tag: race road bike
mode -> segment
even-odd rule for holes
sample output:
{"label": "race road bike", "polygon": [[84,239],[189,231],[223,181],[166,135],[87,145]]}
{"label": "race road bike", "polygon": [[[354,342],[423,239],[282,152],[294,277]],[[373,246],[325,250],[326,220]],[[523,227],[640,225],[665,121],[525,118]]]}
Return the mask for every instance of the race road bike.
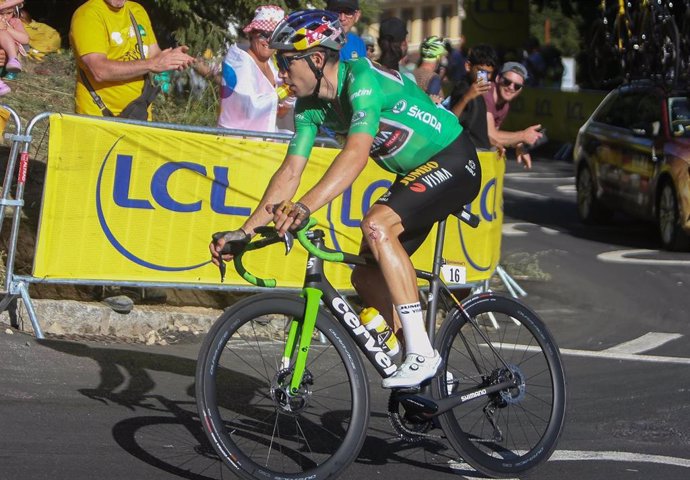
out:
{"label": "race road bike", "polygon": [[[202,427],[222,461],[239,476],[248,479],[324,479],[338,476],[356,459],[365,439],[370,413],[370,387],[363,358],[367,359],[382,378],[391,375],[397,367],[361,322],[355,310],[324,276],[324,260],[362,266],[374,261],[361,256],[335,251],[324,246],[324,231],[315,229],[313,220],[295,236],[308,253],[304,284],[300,294],[272,292],[254,295],[227,309],[209,330],[199,354],[196,375],[196,398]],[[493,477],[509,477],[530,469],[550,458],[563,428],[566,398],[566,384],[558,347],[541,319],[522,302],[493,293],[480,293],[459,303],[440,277],[445,220],[439,223],[432,272],[417,270],[417,276],[429,282],[427,321],[430,339],[444,360],[438,374],[419,388],[391,390],[388,411],[392,427],[401,438],[411,441],[437,436],[433,429],[439,425],[453,449],[476,470]],[[243,253],[283,241],[288,252],[294,240],[290,234],[280,237],[267,226]],[[268,287],[276,286],[274,280],[257,278],[246,270],[240,254],[233,259],[236,270],[252,284]],[[441,327],[436,331],[436,316],[444,304]],[[465,220],[477,220],[476,216],[463,211]]]}

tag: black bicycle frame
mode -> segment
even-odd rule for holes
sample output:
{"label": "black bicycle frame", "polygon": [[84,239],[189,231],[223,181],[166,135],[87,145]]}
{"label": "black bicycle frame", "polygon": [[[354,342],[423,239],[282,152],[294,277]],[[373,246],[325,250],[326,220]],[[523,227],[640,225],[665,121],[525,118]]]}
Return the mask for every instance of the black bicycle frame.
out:
{"label": "black bicycle frame", "polygon": [[[324,261],[310,253],[308,257],[304,288],[321,292],[321,300],[338,321],[345,327],[360,349],[382,378],[388,377],[396,371],[397,367],[361,322],[357,314],[347,301],[330,283],[324,273]],[[450,293],[440,278],[441,267],[444,262],[442,252],[446,221],[437,222],[437,235],[431,272],[415,269],[417,277],[429,282],[428,306],[426,319],[429,338],[433,345],[436,328],[435,321],[440,289]],[[436,400],[433,415],[438,415],[463,403],[483,397],[515,385],[515,380],[511,379],[498,384],[482,386],[453,393],[448,398]],[[343,263],[362,266],[371,265],[373,261],[362,256],[344,253],[345,258]],[[319,251],[324,249],[324,231],[314,230],[310,239]],[[493,346],[480,329],[477,330],[491,348],[497,354]],[[473,322],[461,308],[459,310],[465,321]],[[500,356],[501,361],[506,364]]]}

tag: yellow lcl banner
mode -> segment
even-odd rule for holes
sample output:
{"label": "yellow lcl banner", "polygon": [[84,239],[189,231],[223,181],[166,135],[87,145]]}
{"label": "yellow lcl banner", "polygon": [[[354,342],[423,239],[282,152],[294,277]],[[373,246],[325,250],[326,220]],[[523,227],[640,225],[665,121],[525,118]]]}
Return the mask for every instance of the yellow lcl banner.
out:
{"label": "yellow lcl banner", "polygon": [[[55,114],[50,117],[49,156],[33,276],[40,278],[198,284],[219,284],[219,271],[209,260],[208,246],[212,232],[239,228],[258,202],[272,175],[285,157],[286,144],[127,124],[80,116]],[[499,258],[502,215],[501,185],[504,165],[493,153],[481,153],[484,187],[471,209],[482,217],[480,228],[473,229],[453,218],[448,222],[445,256],[451,262],[467,266],[467,282],[483,281],[492,274]],[[389,186],[394,178],[371,161],[349,190],[314,214],[326,234],[326,246],[348,252],[357,252],[361,238],[359,223],[365,212]],[[260,277],[277,279],[279,287],[302,287],[307,252],[297,246],[286,258],[284,249],[278,244],[245,255],[245,264],[249,271]],[[321,178],[337,153],[334,149],[314,148],[296,198],[303,194]],[[350,268],[344,265],[330,264],[325,270],[336,288],[350,288]],[[430,236],[413,258],[417,268],[430,269],[435,235]],[[248,285],[229,265],[226,280],[228,286]]]}

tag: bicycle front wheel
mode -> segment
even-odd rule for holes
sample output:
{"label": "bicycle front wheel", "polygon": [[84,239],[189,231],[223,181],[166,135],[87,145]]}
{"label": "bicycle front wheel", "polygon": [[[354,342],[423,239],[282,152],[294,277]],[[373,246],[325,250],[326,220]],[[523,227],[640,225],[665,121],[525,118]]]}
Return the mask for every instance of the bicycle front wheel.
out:
{"label": "bicycle front wheel", "polygon": [[202,426],[218,455],[231,470],[245,478],[277,479],[302,478],[325,479],[338,474],[355,459],[364,441],[369,417],[369,395],[367,377],[360,357],[353,342],[340,324],[324,311],[319,312],[303,380],[297,394],[290,391],[294,359],[282,360],[288,333],[294,321],[300,324],[306,302],[297,296],[284,294],[264,294],[248,298],[225,311],[208,334],[200,352],[196,375],[197,404]]}
{"label": "bicycle front wheel", "polygon": [[587,50],[587,68],[592,88],[599,89],[609,88],[622,82],[623,69],[621,53],[608,29],[608,26],[602,22],[599,22],[594,25],[589,35],[589,47]]}
{"label": "bicycle front wheel", "polygon": [[549,458],[555,447],[563,427],[566,401],[566,384],[558,348],[539,317],[519,301],[494,294],[481,294],[463,302],[463,308],[471,320],[469,322],[457,309],[451,312],[439,331],[436,343],[446,365],[445,375],[440,375],[432,385],[433,395],[439,399],[457,392],[476,391],[513,378],[517,379],[516,386],[481,396],[441,415],[439,419],[443,430],[452,446],[468,464],[484,474],[495,477],[511,476],[530,469]]}

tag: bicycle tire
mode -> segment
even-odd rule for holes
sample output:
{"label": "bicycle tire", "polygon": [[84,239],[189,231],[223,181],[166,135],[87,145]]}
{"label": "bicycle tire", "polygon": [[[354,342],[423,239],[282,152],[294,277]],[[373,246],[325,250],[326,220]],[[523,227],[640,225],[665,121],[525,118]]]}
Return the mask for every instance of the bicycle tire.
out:
{"label": "bicycle tire", "polygon": [[588,37],[590,41],[587,56],[588,62],[587,69],[592,88],[603,89],[619,84],[622,79],[622,58],[613,41],[607,25],[600,21],[593,26]]}
{"label": "bicycle tire", "polygon": [[[681,26],[679,29],[679,82],[687,81],[689,76],[688,71],[690,68],[690,10],[686,10],[681,18],[682,18]],[[690,6],[685,8],[690,8]]]}
{"label": "bicycle tire", "polygon": [[[533,468],[549,458],[555,448],[564,424],[566,400],[566,386],[565,377],[557,346],[543,323],[533,311],[517,300],[491,293],[474,296],[463,302],[463,308],[470,317],[475,320],[521,383],[517,388],[508,389],[473,400],[441,415],[439,422],[451,446],[471,466],[483,474],[493,477],[508,477]],[[451,311],[438,332],[436,346],[444,360],[445,372],[432,383],[432,392],[435,398],[443,398],[456,391],[487,387],[508,371],[474,328],[465,319],[456,308]]]}
{"label": "bicycle tire", "polygon": [[666,15],[661,22],[657,23],[655,30],[655,45],[657,64],[657,74],[661,76],[662,82],[667,86],[672,87],[676,85],[679,77],[681,52],[680,47],[679,33],[671,15]]}
{"label": "bicycle tire", "polygon": [[210,330],[200,351],[196,374],[196,398],[202,426],[214,449],[229,468],[243,478],[279,479],[299,478],[326,479],[337,475],[357,457],[365,439],[369,417],[369,390],[365,369],[354,343],[340,324],[326,310],[319,310],[316,324],[315,339],[311,344],[305,378],[311,378],[311,385],[303,385],[302,394],[294,397],[291,412],[280,403],[287,397],[281,394],[280,385],[289,385],[290,369],[281,369],[281,359],[290,321],[303,315],[306,300],[295,295],[268,293],[247,298],[225,311]]}

